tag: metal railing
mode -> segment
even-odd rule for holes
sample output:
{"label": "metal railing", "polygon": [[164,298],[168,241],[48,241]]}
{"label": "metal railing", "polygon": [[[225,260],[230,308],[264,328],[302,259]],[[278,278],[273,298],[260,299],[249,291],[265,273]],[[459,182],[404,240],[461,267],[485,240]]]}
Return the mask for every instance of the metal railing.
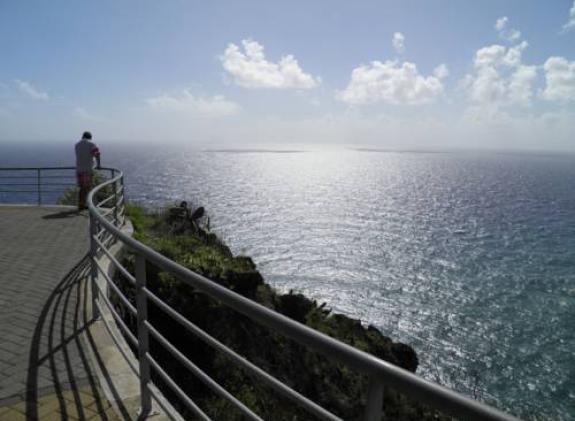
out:
{"label": "metal railing", "polygon": [[[45,204],[44,199],[47,195],[53,196],[62,194],[64,189],[75,186],[76,182],[75,180],[76,176],[75,167],[2,167],[0,170],[0,193],[7,194],[33,198],[31,201],[39,205]],[[24,200],[22,202],[18,199],[18,203],[24,203],[29,201]],[[71,175],[65,174],[71,172]]]}
{"label": "metal railing", "polygon": [[[148,288],[146,276],[146,261],[177,277],[182,282],[206,294],[256,322],[288,337],[306,347],[322,354],[369,376],[369,387],[365,412],[365,421],[381,420],[384,412],[383,403],[383,387],[388,387],[440,411],[463,420],[517,420],[517,418],[464,396],[327,336],[244,297],[170,260],[121,231],[121,226],[124,222],[124,199],[123,174],[120,170],[106,169],[112,171],[112,178],[95,187],[89,194],[87,199],[90,215],[90,226],[92,266],[93,315],[98,317],[100,302],[104,303],[131,344],[137,348],[140,387],[141,412],[144,416],[151,411],[151,369],[155,370],[158,375],[200,420],[210,420],[205,413],[162,368],[161,363],[152,357],[149,347],[150,335],[155,339],[190,371],[217,394],[227,400],[250,420],[262,420],[259,416],[224,389],[191,361],[173,345],[153,326],[148,318],[147,307],[149,300],[191,333],[213,348],[223,353],[232,361],[248,373],[280,394],[319,418],[327,420],[341,420],[336,416],[267,373],[214,338],[177,312],[163,301]],[[135,288],[136,306],[132,305],[99,264],[98,257],[101,253],[107,255],[112,263]],[[137,317],[137,336],[132,333],[96,282],[98,272],[102,275],[109,288],[129,312]],[[135,255],[135,275],[128,272],[111,253],[102,234],[127,246]],[[106,189],[111,190],[111,194],[95,204],[94,197]],[[113,206],[103,209],[100,205],[111,202]]]}

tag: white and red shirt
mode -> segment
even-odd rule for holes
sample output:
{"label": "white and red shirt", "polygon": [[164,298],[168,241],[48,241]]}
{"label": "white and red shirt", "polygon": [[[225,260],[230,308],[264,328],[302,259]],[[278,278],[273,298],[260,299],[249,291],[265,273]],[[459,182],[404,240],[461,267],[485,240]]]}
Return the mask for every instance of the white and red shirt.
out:
{"label": "white and red shirt", "polygon": [[96,145],[87,139],[83,139],[76,143],[75,147],[76,159],[76,168],[78,173],[84,172],[88,172],[92,171],[93,167],[93,158],[99,156],[100,154],[99,150]]}

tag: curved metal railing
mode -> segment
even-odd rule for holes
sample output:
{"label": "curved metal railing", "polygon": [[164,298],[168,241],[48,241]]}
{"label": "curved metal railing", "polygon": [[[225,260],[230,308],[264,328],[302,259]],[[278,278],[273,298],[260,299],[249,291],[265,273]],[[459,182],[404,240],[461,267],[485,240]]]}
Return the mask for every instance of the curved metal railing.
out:
{"label": "curved metal railing", "polygon": [[[369,376],[369,386],[365,417],[367,421],[381,420],[383,415],[383,387],[389,387],[442,412],[466,420],[488,420],[511,421],[517,418],[459,394],[327,336],[244,297],[170,260],[121,231],[124,220],[124,199],[123,172],[113,169],[106,169],[113,172],[110,179],[95,187],[89,194],[87,199],[90,216],[93,306],[94,316],[98,316],[100,301],[106,305],[129,341],[137,348],[141,397],[141,412],[146,415],[151,409],[151,387],[150,373],[152,368],[199,419],[206,420],[210,419],[164,370],[159,362],[152,357],[149,350],[149,336],[153,337],[180,362],[218,395],[227,400],[250,420],[262,419],[224,389],[176,348],[151,324],[147,314],[148,301],[152,302],[186,329],[210,346],[223,353],[232,361],[253,376],[320,419],[335,420],[339,418],[259,368],[193,324],[163,301],[148,288],[146,281],[146,261],[174,275],[182,282],[208,295],[253,320],[286,336],[307,347]],[[102,253],[108,256],[113,265],[136,287],[136,306],[132,305],[99,264],[98,257]],[[137,318],[137,336],[133,335],[96,281],[99,271],[110,289],[118,298],[127,310]],[[135,274],[129,273],[108,249],[109,239],[121,242],[135,254]],[[107,189],[109,195],[94,204],[95,197]],[[102,204],[110,204],[108,208],[102,208]]]}

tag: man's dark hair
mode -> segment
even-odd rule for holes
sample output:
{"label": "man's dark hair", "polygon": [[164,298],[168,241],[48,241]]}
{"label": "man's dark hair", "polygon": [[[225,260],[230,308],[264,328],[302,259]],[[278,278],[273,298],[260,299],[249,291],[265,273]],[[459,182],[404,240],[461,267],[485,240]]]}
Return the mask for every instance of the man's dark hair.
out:
{"label": "man's dark hair", "polygon": [[89,132],[87,131],[83,133],[82,138],[85,139],[91,140],[92,138],[92,134]]}

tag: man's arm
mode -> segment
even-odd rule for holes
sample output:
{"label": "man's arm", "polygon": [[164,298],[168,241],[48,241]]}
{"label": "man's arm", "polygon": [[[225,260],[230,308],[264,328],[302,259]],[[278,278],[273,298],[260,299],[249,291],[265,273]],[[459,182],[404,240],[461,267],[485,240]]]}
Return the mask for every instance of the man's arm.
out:
{"label": "man's arm", "polygon": [[92,157],[95,157],[97,165],[97,167],[95,168],[99,169],[101,168],[100,153],[98,148],[94,144],[91,151]]}

